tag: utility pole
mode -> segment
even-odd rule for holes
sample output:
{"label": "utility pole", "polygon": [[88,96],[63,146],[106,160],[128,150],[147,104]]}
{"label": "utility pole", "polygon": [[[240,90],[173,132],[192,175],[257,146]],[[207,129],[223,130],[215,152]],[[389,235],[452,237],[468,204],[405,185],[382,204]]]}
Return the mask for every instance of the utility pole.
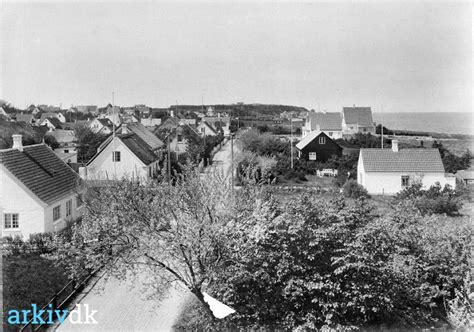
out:
{"label": "utility pole", "polygon": [[168,133],[167,138],[167,166],[168,180],[168,184],[171,185],[171,168],[170,151],[170,134],[172,133]]}
{"label": "utility pole", "polygon": [[290,122],[290,143],[291,163],[291,169],[293,169],[293,133],[292,126],[293,114],[291,111]]}
{"label": "utility pole", "polygon": [[113,134],[112,138],[113,142],[113,155],[114,173],[114,181],[116,178],[116,164],[117,160],[116,159],[115,142],[115,121],[114,117],[115,111],[114,92],[112,92],[112,105],[113,107],[112,112],[112,116],[113,122],[112,120],[113,126]]}
{"label": "utility pole", "polygon": [[[383,122],[381,119],[381,146],[382,150],[384,148],[383,133]],[[383,106],[382,104],[381,108],[382,114],[383,112]]]}
{"label": "utility pole", "polygon": [[233,144],[233,134],[231,133],[231,168],[231,189],[233,195],[234,189],[234,161]]}

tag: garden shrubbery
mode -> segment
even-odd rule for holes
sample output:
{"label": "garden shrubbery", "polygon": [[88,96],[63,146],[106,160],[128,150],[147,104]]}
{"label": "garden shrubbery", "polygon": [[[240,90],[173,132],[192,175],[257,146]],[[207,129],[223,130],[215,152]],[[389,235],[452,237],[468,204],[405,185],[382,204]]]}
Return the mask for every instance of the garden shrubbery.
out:
{"label": "garden shrubbery", "polygon": [[447,184],[443,189],[439,183],[437,183],[428,189],[424,190],[421,183],[417,182],[400,192],[395,197],[395,202],[410,201],[423,215],[428,214],[446,214],[450,216],[457,215],[462,207],[462,197],[461,199],[462,192],[459,192],[453,189]]}
{"label": "garden shrubbery", "polygon": [[[235,309],[236,313],[216,323],[204,315],[187,315],[181,326],[214,330],[245,328],[317,330],[323,328],[361,328],[381,325],[395,328],[446,326],[449,315],[453,315],[453,310],[445,304],[451,303],[463,286],[465,277],[469,270],[471,240],[473,231],[468,220],[438,216],[422,216],[414,206],[400,205],[389,215],[378,217],[365,200],[357,200],[350,206],[341,198],[329,201],[308,194],[296,196],[285,204],[270,197],[261,203],[244,224],[248,226],[245,235],[232,237],[234,251],[226,256],[225,263],[209,288],[210,294]],[[457,303],[455,312],[462,314],[465,310]]]}
{"label": "garden shrubbery", "polygon": [[368,198],[370,197],[367,191],[364,187],[359,184],[358,184],[356,180],[349,180],[342,186],[343,193],[345,197],[356,198],[362,198],[360,197]]}

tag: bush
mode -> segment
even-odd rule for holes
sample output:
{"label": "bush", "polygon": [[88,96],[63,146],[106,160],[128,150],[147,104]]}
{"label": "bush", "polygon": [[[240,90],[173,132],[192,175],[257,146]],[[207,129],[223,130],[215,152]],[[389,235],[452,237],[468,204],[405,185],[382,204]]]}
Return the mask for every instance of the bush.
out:
{"label": "bush", "polygon": [[399,208],[391,214],[378,219],[364,200],[357,200],[351,207],[339,198],[329,202],[312,195],[302,195],[292,199],[286,204],[268,199],[256,208],[251,218],[245,223],[249,225],[248,235],[232,238],[236,251],[227,260],[226,268],[220,271],[209,293],[236,310],[228,319],[239,326],[252,326],[270,329],[295,329],[316,330],[325,327],[349,326],[363,328],[372,325],[393,324],[401,328],[431,326],[447,318],[445,303],[453,299],[469,268],[472,229],[467,220],[454,220],[439,216],[422,217],[416,209]]}
{"label": "bush", "polygon": [[406,200],[411,201],[421,214],[425,215],[428,214],[446,214],[450,216],[457,215],[462,207],[462,203],[461,196],[464,192],[458,192],[454,190],[447,184],[443,189],[438,182],[426,190],[420,189],[422,188],[422,184],[418,182],[413,184],[409,187],[398,193],[395,197],[395,202],[399,203]]}
{"label": "bush", "polygon": [[360,197],[368,198],[370,197],[367,191],[364,187],[359,184],[358,184],[356,180],[348,180],[343,186],[343,193],[345,197],[356,198],[362,198]]}

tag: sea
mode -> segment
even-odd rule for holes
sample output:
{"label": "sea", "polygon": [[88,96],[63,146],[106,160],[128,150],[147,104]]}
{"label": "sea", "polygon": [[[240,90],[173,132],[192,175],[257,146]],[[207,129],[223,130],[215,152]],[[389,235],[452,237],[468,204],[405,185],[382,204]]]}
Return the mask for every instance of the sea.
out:
{"label": "sea", "polygon": [[453,134],[474,135],[474,112],[459,113],[449,112],[437,112],[399,113],[390,113],[374,113],[373,115],[374,121],[378,124],[382,123],[384,127],[390,129],[414,131],[434,132],[438,133]]}

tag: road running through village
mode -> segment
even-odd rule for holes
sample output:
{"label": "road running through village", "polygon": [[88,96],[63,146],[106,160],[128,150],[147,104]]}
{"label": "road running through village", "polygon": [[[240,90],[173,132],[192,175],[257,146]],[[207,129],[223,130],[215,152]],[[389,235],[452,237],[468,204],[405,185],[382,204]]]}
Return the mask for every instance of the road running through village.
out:
{"label": "road running through village", "polygon": [[[171,331],[184,306],[193,295],[188,291],[182,288],[170,288],[169,293],[159,303],[155,300],[147,299],[147,293],[139,283],[144,283],[145,279],[137,282],[131,278],[124,281],[100,278],[95,285],[84,291],[78,298],[77,304],[88,304],[91,310],[98,310],[94,317],[98,324],[73,324],[67,319],[60,325],[52,328],[59,332],[79,331],[93,332],[98,331]],[[213,159],[213,165],[208,171],[214,170],[223,171],[226,176],[230,176],[231,168],[231,141],[229,140],[222,147],[220,151],[216,153]],[[238,149],[234,141],[234,156]]]}

